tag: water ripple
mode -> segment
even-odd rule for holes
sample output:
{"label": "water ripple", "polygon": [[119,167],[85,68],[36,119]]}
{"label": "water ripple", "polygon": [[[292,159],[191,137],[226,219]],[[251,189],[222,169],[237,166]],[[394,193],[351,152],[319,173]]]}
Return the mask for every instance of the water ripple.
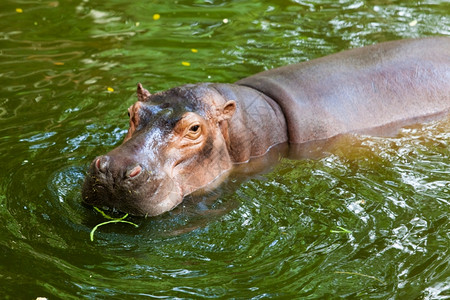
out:
{"label": "water ripple", "polygon": [[347,136],[324,156],[299,160],[285,158],[270,172],[245,181],[233,177],[218,189],[202,197],[187,197],[185,203],[170,213],[156,218],[130,218],[139,228],[123,224],[104,225],[96,232],[94,243],[89,240],[89,231],[105,219],[98,213],[81,203],[80,191],[88,165],[95,156],[105,153],[121,142],[127,127],[126,108],[135,101],[136,82],[143,82],[153,92],[186,83],[202,81],[230,82],[268,68],[303,61],[350,48],[398,38],[450,34],[445,1],[428,0],[417,3],[316,0],[274,1],[157,1],[151,4],[144,1],[12,1],[1,3],[0,96],[0,220],[4,229],[0,240],[2,275],[0,296],[36,299],[39,295],[51,298],[249,298],[324,299],[328,298],[369,299],[448,299],[449,249],[449,120],[404,128],[396,137]]}

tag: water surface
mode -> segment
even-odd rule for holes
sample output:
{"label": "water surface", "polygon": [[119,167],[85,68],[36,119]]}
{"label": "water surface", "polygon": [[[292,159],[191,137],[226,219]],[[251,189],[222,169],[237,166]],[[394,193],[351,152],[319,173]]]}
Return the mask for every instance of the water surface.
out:
{"label": "water surface", "polygon": [[403,129],[397,137],[350,136],[336,144],[323,156],[298,160],[284,158],[269,172],[244,181],[232,179],[199,201],[188,199],[184,205],[172,212],[156,218],[131,218],[140,228],[121,223],[100,227],[93,243],[89,239],[90,230],[105,219],[97,212],[81,204],[80,190],[88,164],[95,156],[106,152],[121,143],[127,128],[126,108],[134,102],[136,82],[142,82],[152,93],[182,84],[204,81],[232,82],[260,71],[287,64],[305,61],[346,49],[397,39],[450,34],[450,8],[445,0],[409,1],[302,1],[133,1],[117,0],[29,1],[7,0],[0,3],[0,220],[0,295],[4,298],[34,299],[40,296],[52,299],[194,298],[403,299],[448,299],[450,295],[449,236],[450,146],[449,119]]}

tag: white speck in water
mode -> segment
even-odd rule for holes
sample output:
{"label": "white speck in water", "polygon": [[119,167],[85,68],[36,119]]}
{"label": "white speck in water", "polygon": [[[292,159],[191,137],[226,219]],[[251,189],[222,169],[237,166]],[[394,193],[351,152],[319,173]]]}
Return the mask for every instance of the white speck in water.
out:
{"label": "white speck in water", "polygon": [[412,27],[417,25],[418,21],[416,20],[414,20],[410,22],[409,25],[410,26]]}

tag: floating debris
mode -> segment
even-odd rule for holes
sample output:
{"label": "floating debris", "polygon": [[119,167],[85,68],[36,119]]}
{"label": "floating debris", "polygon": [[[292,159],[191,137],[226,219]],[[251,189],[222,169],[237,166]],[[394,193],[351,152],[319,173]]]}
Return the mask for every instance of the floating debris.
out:
{"label": "floating debris", "polygon": [[336,274],[340,274],[353,275],[360,276],[372,279],[377,281],[385,285],[386,283],[380,279],[379,279],[374,276],[364,274],[355,272],[350,272],[338,271],[333,272]]}
{"label": "floating debris", "polygon": [[410,26],[412,27],[417,25],[418,21],[416,20],[414,20],[410,22],[409,25]]}
{"label": "floating debris", "polygon": [[340,226],[336,226],[341,230],[330,230],[330,233],[342,233],[349,234],[353,232]]}
{"label": "floating debris", "polygon": [[123,220],[128,217],[128,214],[125,214],[123,217],[119,218],[114,218],[108,215],[97,207],[94,207],[94,209],[102,214],[102,216],[109,220],[110,221],[103,222],[99,224],[98,224],[91,230],[90,235],[90,240],[93,241],[94,241],[94,234],[97,229],[101,226],[113,223],[124,223],[132,225],[137,228],[138,227],[140,227],[135,223],[128,221]]}

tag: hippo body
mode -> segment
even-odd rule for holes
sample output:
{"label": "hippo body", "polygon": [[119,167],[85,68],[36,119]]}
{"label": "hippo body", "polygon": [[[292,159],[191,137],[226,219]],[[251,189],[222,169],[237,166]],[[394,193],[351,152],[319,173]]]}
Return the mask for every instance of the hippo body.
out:
{"label": "hippo body", "polygon": [[83,200],[90,205],[105,205],[136,215],[158,215],[172,209],[181,202],[184,196],[199,190],[225,176],[235,164],[246,162],[251,158],[265,154],[271,147],[285,142],[297,144],[326,139],[342,134],[356,132],[369,133],[377,129],[415,123],[437,115],[446,115],[450,110],[450,37],[437,37],[424,39],[395,41],[346,51],[310,61],[266,71],[240,80],[233,84],[203,83],[182,86],[152,95],[138,84],[138,102],[130,107],[130,128],[123,144],[104,156],[97,157],[92,163],[83,188]]}
{"label": "hippo body", "polygon": [[396,41],[350,50],[296,65],[291,65],[268,71],[240,80],[237,84],[247,86],[260,91],[276,101],[281,107],[287,121],[290,143],[298,143],[327,138],[343,133],[354,132],[366,132],[392,123],[413,122],[417,119],[449,111],[450,95],[450,38],[440,38]]}

